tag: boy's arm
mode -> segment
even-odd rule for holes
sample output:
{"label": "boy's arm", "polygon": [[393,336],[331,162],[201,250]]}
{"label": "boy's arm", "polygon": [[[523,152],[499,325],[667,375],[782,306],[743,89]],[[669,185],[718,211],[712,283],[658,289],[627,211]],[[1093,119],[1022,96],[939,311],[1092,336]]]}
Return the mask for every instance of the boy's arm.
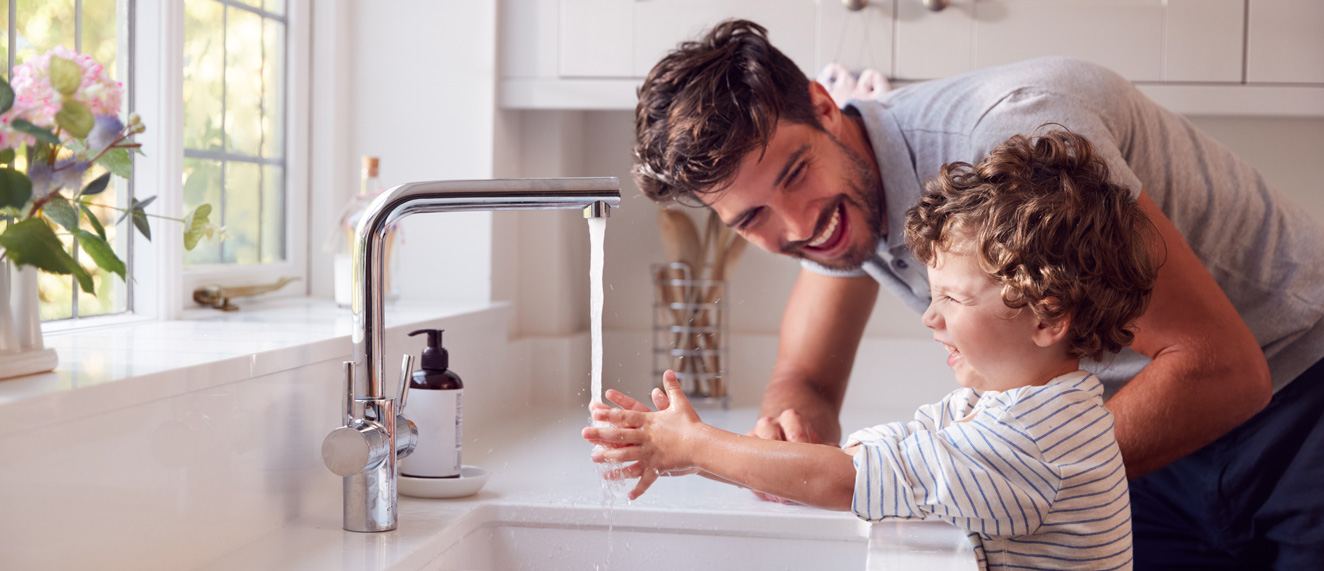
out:
{"label": "boy's arm", "polygon": [[886,517],[921,518],[934,514],[960,528],[993,536],[1027,535],[1036,532],[1051,507],[1062,484],[1056,467],[1041,458],[1038,445],[1013,419],[986,409],[968,422],[955,423],[940,431],[920,431],[901,439],[881,439],[860,444],[854,458],[857,475],[856,490],[851,510],[862,519],[876,521]]}

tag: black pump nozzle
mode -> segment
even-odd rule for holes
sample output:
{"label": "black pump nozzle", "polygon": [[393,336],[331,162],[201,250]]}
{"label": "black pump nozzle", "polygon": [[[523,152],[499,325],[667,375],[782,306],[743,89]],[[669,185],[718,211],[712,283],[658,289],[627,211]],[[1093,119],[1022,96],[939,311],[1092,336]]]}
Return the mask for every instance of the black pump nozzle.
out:
{"label": "black pump nozzle", "polygon": [[432,370],[443,371],[448,369],[449,360],[448,351],[442,347],[442,334],[445,330],[437,329],[422,329],[411,332],[408,336],[413,336],[424,333],[428,333],[427,346],[423,352],[420,361],[420,367],[425,370]]}

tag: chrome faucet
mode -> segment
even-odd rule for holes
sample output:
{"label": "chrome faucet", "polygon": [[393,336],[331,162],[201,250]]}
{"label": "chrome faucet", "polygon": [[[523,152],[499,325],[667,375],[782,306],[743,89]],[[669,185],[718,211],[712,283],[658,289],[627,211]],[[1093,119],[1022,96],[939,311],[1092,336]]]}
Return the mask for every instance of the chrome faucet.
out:
{"label": "chrome faucet", "polygon": [[403,414],[413,359],[406,354],[402,363],[397,400],[383,394],[383,251],[387,232],[402,218],[415,213],[502,210],[582,209],[586,218],[606,218],[620,204],[619,181],[614,177],[594,178],[522,179],[418,182],[397,186],[379,195],[369,204],[357,227],[353,253],[353,361],[344,363],[345,391],[344,425],[333,430],[324,440],[322,450],[324,462],[332,472],[343,477],[344,507],[344,530],[360,532],[393,531],[397,523],[397,460],[412,452],[417,442],[417,429]]}

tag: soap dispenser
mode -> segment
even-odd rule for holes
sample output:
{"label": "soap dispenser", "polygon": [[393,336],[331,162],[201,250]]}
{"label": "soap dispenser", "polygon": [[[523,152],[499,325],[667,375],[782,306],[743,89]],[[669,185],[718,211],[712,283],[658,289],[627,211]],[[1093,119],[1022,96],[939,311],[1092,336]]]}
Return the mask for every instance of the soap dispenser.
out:
{"label": "soap dispenser", "polygon": [[462,438],[463,384],[459,376],[449,369],[448,351],[442,347],[442,329],[423,329],[411,332],[410,336],[427,333],[427,346],[420,359],[420,369],[413,373],[409,389],[408,416],[418,427],[418,444],[413,453],[401,461],[400,473],[405,476],[427,478],[458,478],[461,473],[461,448]]}

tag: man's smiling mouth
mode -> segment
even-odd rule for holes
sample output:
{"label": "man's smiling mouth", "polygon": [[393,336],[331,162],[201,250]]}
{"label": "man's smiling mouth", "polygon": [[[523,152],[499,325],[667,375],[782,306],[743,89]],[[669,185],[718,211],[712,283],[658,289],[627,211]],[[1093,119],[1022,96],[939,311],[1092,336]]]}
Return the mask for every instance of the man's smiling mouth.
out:
{"label": "man's smiling mouth", "polygon": [[834,250],[844,239],[846,227],[845,221],[845,202],[839,202],[825,228],[814,238],[805,245],[805,249],[816,252],[824,252]]}

